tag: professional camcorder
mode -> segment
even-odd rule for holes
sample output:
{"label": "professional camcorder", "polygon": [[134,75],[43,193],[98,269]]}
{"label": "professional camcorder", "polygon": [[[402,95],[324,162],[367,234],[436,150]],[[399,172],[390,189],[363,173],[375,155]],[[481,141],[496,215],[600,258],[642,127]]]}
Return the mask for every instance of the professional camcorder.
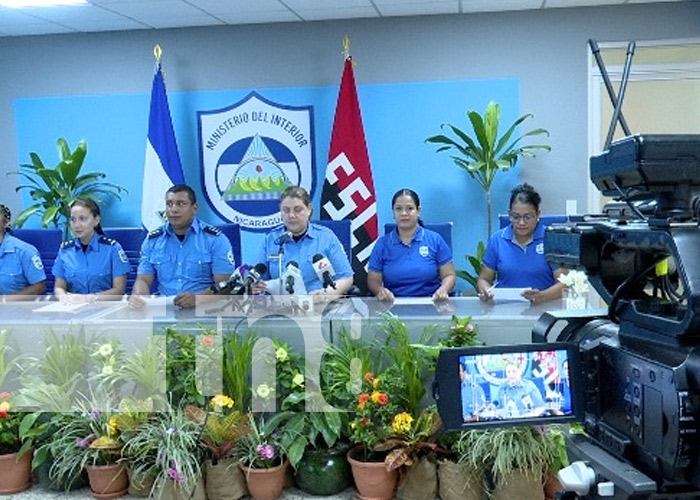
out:
{"label": "professional camcorder", "polygon": [[[615,198],[599,215],[572,216],[568,223],[549,227],[545,239],[545,255],[554,267],[584,270],[608,310],[558,311],[544,314],[533,328],[533,344],[526,346],[491,346],[484,352],[468,348],[441,353],[436,380],[438,404],[448,427],[466,429],[476,426],[574,420],[581,422],[585,433],[566,438],[572,466],[558,475],[569,491],[560,498],[671,499],[700,498],[700,212],[700,135],[629,135],[623,139],[607,143],[604,152],[590,159],[590,179],[603,194]],[[555,412],[522,412],[509,419],[500,402],[486,411],[483,404],[474,406],[463,393],[471,391],[463,380],[480,380],[478,368],[496,359],[506,359],[515,353],[526,362],[554,356],[553,369],[558,371],[552,393],[572,392],[568,404],[554,403]],[[622,117],[617,100],[613,125]]]}

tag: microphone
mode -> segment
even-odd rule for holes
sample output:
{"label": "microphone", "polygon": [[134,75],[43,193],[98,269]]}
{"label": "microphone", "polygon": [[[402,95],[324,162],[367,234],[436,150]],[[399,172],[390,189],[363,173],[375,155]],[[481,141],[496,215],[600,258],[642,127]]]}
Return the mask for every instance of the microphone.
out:
{"label": "microphone", "polygon": [[281,245],[283,245],[287,242],[293,239],[293,234],[292,232],[288,230],[280,236],[273,242],[277,245],[283,246]]}
{"label": "microphone", "polygon": [[324,288],[330,286],[334,289],[336,289],[336,285],[332,278],[335,274],[335,271],[330,261],[324,256],[320,254],[315,254],[312,260],[312,266],[318,278],[322,283]]}
{"label": "microphone", "polygon": [[307,293],[302,274],[296,261],[290,261],[287,266],[282,276],[282,280],[284,281],[285,291],[291,295],[306,295]]}
{"label": "microphone", "polygon": [[248,271],[248,267],[245,263],[235,270],[227,280],[223,280],[213,284],[209,289],[215,294],[219,294],[222,292],[227,291],[229,292],[237,286],[240,286],[243,281],[243,275]]}
{"label": "microphone", "polygon": [[253,268],[249,270],[244,280],[243,281],[242,286],[246,289],[262,280],[262,276],[267,272],[267,266],[262,263],[257,263]]}
{"label": "microphone", "polygon": [[[285,286],[286,291],[290,294],[294,294],[294,289],[296,280],[293,272],[288,272],[290,273],[286,273]],[[287,270],[292,271],[291,267],[298,269],[298,265],[296,261],[290,261],[287,266]]]}

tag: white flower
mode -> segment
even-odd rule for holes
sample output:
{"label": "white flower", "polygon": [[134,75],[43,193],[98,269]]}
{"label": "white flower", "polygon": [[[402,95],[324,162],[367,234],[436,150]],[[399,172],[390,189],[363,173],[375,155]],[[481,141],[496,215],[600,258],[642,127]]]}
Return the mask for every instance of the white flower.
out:
{"label": "white flower", "polygon": [[271,394],[273,389],[269,386],[266,384],[262,384],[258,386],[256,390],[256,394],[260,397],[264,399],[267,399]]}
{"label": "white flower", "polygon": [[558,281],[559,281],[567,286],[571,292],[573,296],[581,296],[587,293],[589,289],[589,286],[586,274],[582,271],[570,270],[567,274],[563,274],[558,277]]}
{"label": "white flower", "polygon": [[289,356],[287,350],[283,347],[279,347],[276,351],[276,359],[281,362],[286,362],[289,358]]}
{"label": "white flower", "polygon": [[305,380],[304,379],[304,375],[300,373],[296,373],[298,374],[295,374],[292,380],[292,387],[298,387],[303,388]]}
{"label": "white flower", "polygon": [[112,345],[110,343],[106,343],[106,344],[101,345],[98,350],[99,355],[104,356],[102,357],[107,357],[111,355],[113,351]]}
{"label": "white flower", "polygon": [[114,372],[113,367],[110,365],[105,365],[102,369],[101,373],[104,375],[112,375]]}

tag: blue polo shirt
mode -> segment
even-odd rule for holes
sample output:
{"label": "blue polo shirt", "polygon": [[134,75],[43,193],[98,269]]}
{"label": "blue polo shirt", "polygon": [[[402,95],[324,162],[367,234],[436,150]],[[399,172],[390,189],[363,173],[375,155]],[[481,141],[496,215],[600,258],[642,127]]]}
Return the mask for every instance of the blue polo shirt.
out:
{"label": "blue polo shirt", "polygon": [[235,268],[231,244],[227,237],[218,229],[208,225],[195,218],[186,232],[182,243],[177,237],[168,223],[148,234],[142,245],[138,271],[138,275],[155,275],[158,281],[158,294],[172,296],[182,292],[199,292],[214,284],[213,274],[232,274]]}
{"label": "blue polo shirt", "polygon": [[545,290],[554,285],[555,281],[553,275],[554,271],[550,264],[546,261],[544,253],[544,244],[545,226],[539,222],[534,231],[532,240],[524,250],[514,241],[513,228],[509,225],[493,234],[490,239],[482,262],[497,273],[498,282],[497,287],[506,288],[532,288],[540,290]]}
{"label": "blue polo shirt", "polygon": [[[310,223],[307,231],[299,241],[290,240],[284,244],[284,253],[282,259],[282,270],[286,269],[287,265],[290,261],[296,261],[301,272],[307,292],[322,289],[322,283],[318,278],[312,266],[314,255],[319,254],[329,259],[335,272],[333,279],[345,278],[353,276],[352,268],[342,245],[333,231],[323,226]],[[268,267],[264,279],[279,279],[279,245],[274,242],[287,230],[282,224],[271,230],[265,237],[259,248],[257,263],[263,263]]]}
{"label": "blue polo shirt", "polygon": [[388,289],[396,296],[431,296],[441,286],[441,279],[439,273],[439,267],[452,261],[452,252],[444,240],[438,233],[419,226],[416,231],[409,245],[404,244],[401,240],[397,229],[379,238],[372,251],[367,270],[382,274],[384,287]]}
{"label": "blue polo shirt", "polygon": [[38,250],[33,246],[23,241],[8,233],[6,233],[0,246],[0,294],[11,294],[19,291],[30,285],[46,280],[44,268]]}
{"label": "blue polo shirt", "polygon": [[113,278],[126,275],[130,269],[127,257],[121,245],[114,240],[95,233],[91,239],[85,251],[82,250],[81,242],[79,238],[65,242],[61,247],[52,269],[54,276],[65,280],[70,292],[80,294],[97,293],[112,288]]}

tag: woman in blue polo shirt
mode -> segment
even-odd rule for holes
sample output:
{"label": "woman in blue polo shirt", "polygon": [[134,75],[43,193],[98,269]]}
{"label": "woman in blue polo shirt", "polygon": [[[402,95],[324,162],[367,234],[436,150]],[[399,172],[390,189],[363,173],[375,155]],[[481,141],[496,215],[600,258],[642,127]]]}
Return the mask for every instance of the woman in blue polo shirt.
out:
{"label": "woman in blue polo shirt", "polygon": [[126,285],[126,276],[130,269],[126,255],[119,243],[104,236],[100,223],[101,219],[99,206],[90,198],[76,200],[71,206],[70,217],[70,225],[75,238],[64,243],[60,249],[52,270],[55,277],[54,295],[60,300],[69,302],[94,301],[100,298],[109,299],[124,294]]}
{"label": "woman in blue polo shirt", "polygon": [[[268,280],[269,288],[273,293],[281,293],[273,288],[278,282],[280,276],[293,261],[297,264],[307,293],[315,296],[315,300],[344,295],[353,285],[353,271],[342,245],[333,231],[323,226],[311,223],[312,205],[308,192],[302,186],[289,186],[280,196],[280,210],[283,224],[273,229],[265,236],[258,253],[258,262],[266,265],[267,269],[264,278]],[[319,278],[315,269],[318,265],[318,256],[324,257],[334,270],[333,275],[329,277],[335,286],[325,285]],[[262,283],[255,288],[257,292],[268,289],[267,285]]]}
{"label": "woman in blue polo shirt", "polygon": [[0,293],[2,302],[26,299],[44,293],[46,276],[38,250],[33,246],[17,238],[8,232],[11,218],[11,211],[5,206],[0,203]]}
{"label": "woman in blue polo shirt", "polygon": [[421,209],[418,194],[410,189],[401,189],[395,193],[392,199],[393,216],[396,222],[396,230],[379,238],[374,247],[369,260],[367,281],[369,290],[380,300],[391,300],[400,296],[432,296],[433,300],[446,300],[455,284],[456,278],[451,251],[445,241],[438,233],[424,228],[419,217]]}
{"label": "woman in blue polo shirt", "polygon": [[546,260],[544,253],[544,242],[545,228],[539,221],[541,196],[527,183],[514,187],[511,193],[509,213],[511,224],[493,234],[490,239],[484,257],[477,285],[478,296],[483,300],[490,300],[494,297],[491,291],[494,284],[498,287],[507,288],[528,288],[522,295],[533,304],[560,298],[565,285],[557,281],[557,277],[567,270],[562,269],[554,270]]}

